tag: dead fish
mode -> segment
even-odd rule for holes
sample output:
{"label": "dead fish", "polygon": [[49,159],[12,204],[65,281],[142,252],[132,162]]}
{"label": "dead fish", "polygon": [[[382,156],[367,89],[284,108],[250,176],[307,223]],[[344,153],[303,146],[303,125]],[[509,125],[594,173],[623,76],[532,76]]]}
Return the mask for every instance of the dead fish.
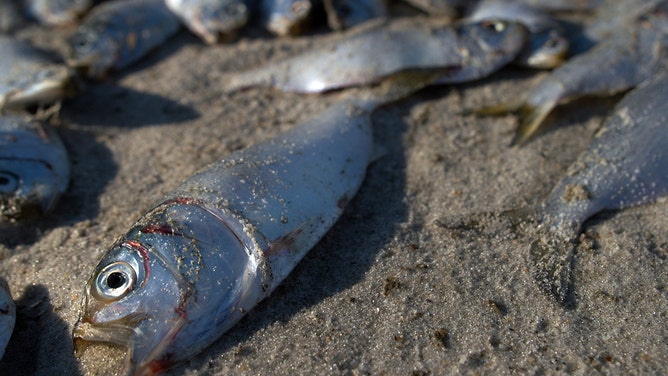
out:
{"label": "dead fish", "polygon": [[61,195],[67,190],[70,174],[70,165],[67,152],[58,135],[53,129],[43,122],[19,115],[5,115],[0,117],[0,224],[17,223],[24,220],[32,220],[53,209]]}
{"label": "dead fish", "polygon": [[272,87],[280,90],[305,93],[314,93],[353,86],[372,84],[398,72],[413,70],[438,69],[446,72],[438,83],[456,83],[478,79],[486,76],[513,60],[526,41],[526,28],[516,23],[503,21],[485,21],[477,23],[431,27],[422,21],[398,28],[375,27],[360,33],[350,34],[330,46],[312,50],[296,57],[244,72],[231,74],[223,80],[227,92],[252,87]]}
{"label": "dead fish", "polygon": [[16,0],[0,0],[0,33],[7,33],[12,31],[24,22],[23,21],[22,12],[18,3]]}
{"label": "dead fish", "polygon": [[164,0],[112,0],[96,6],[85,18],[74,34],[68,41],[71,49],[68,64],[84,70],[88,76],[100,78],[111,69],[121,69],[139,60],[178,31],[180,27],[180,21],[167,7]]}
{"label": "dead fish", "polygon": [[668,100],[668,76],[662,75],[628,93],[619,103],[597,133],[592,143],[569,168],[566,174],[537,209],[535,215],[542,235],[531,246],[532,255],[538,268],[537,277],[542,287],[556,298],[560,303],[570,307],[574,304],[574,292],[572,274],[577,239],[583,224],[587,219],[604,210],[618,210],[651,202],[668,193],[668,121],[668,109],[665,105]]}
{"label": "dead fish", "polygon": [[24,0],[24,6],[27,13],[33,18],[42,24],[56,26],[72,24],[76,22],[93,4],[93,0]]}
{"label": "dead fish", "polygon": [[342,30],[347,29],[375,18],[382,18],[388,16],[388,8],[385,0],[324,0],[324,5],[327,16],[328,25],[335,30]]}
{"label": "dead fish", "polygon": [[584,34],[589,39],[594,42],[599,42],[607,38],[616,33],[619,29],[631,27],[637,22],[638,17],[642,16],[666,0],[626,0],[622,1],[612,0],[600,0],[601,5],[596,8],[595,19],[585,27]]}
{"label": "dead fish", "polygon": [[215,341],[261,300],[268,296],[304,256],[334,224],[363,181],[366,169],[373,159],[373,139],[370,112],[384,103],[401,98],[430,83],[437,77],[410,77],[401,82],[392,82],[365,96],[346,99],[283,134],[232,154],[189,178],[140,218],[126,234],[122,236],[102,258],[86,286],[82,312],[73,332],[75,347],[81,356],[88,342],[111,342],[128,348],[124,373],[138,375],[151,374],[160,371],[201,351]]}
{"label": "dead fish", "polygon": [[449,18],[453,19],[457,17],[458,13],[457,9],[465,6],[469,3],[465,0],[404,0],[404,2],[430,15]]}
{"label": "dead fish", "polygon": [[[550,11],[564,12],[565,11],[582,11],[593,10],[600,6],[605,0],[512,0],[514,1],[518,1],[530,6]],[[622,3],[621,1],[617,1],[617,3]]]}
{"label": "dead fish", "polygon": [[5,350],[13,331],[16,318],[16,308],[7,283],[4,279],[0,278],[0,360],[3,357]]}
{"label": "dead fish", "polygon": [[486,0],[480,2],[467,17],[470,21],[479,21],[489,19],[500,19],[522,23],[529,30],[529,40],[526,46],[518,56],[514,62],[519,65],[533,68],[550,69],[560,65],[565,59],[569,49],[569,42],[561,26],[553,17],[542,10],[525,4],[520,1]]}
{"label": "dead fish", "polygon": [[632,29],[623,29],[585,53],[576,56],[554,70],[530,90],[514,101],[484,108],[474,111],[481,115],[493,115],[514,112],[519,114],[519,124],[513,144],[522,144],[529,140],[541,127],[546,117],[557,105],[585,96],[602,96],[620,93],[633,87],[648,78],[663,65],[665,60],[666,32],[668,25],[668,14],[661,8],[649,14]]}
{"label": "dead fish", "polygon": [[170,10],[180,17],[186,26],[208,44],[215,44],[222,40],[228,39],[235,34],[236,31],[244,26],[249,20],[251,13],[250,2],[242,0],[166,0],[166,3]]}
{"label": "dead fish", "polygon": [[73,80],[73,73],[63,64],[59,64],[47,53],[12,37],[0,35],[0,110],[7,109],[21,108],[32,105],[50,104],[73,94],[76,90]]}
{"label": "dead fish", "polygon": [[296,35],[302,33],[316,4],[313,0],[261,0],[260,5],[260,12],[263,23],[268,31],[279,36],[285,36]]}

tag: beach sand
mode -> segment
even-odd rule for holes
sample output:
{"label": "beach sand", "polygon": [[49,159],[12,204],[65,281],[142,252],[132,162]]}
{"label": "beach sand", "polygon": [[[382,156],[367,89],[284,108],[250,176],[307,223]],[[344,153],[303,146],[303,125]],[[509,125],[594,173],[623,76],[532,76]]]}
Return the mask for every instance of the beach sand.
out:
{"label": "beach sand", "polygon": [[[574,269],[576,304],[573,309],[563,308],[537,286],[529,250],[529,240],[492,219],[473,229],[446,225],[479,213],[501,211],[538,204],[587,144],[618,98],[579,101],[559,107],[548,120],[554,126],[524,147],[509,147],[517,121],[515,116],[477,118],[462,111],[517,96],[547,73],[507,68],[487,79],[464,85],[429,88],[373,114],[376,139],[384,152],[369,168],[365,182],[334,227],[302,261],[278,289],[210,348],[166,373],[170,375],[277,374],[368,375],[520,374],[668,374],[668,200],[596,216],[587,222],[577,250]],[[80,96],[63,102],[58,129],[70,153],[72,168],[71,186],[54,212],[39,222],[14,233],[0,248],[0,275],[8,281],[18,308],[16,328],[0,365],[0,373],[10,375],[108,375],[119,370],[121,349],[102,346],[92,347],[78,360],[74,355],[70,332],[80,313],[84,285],[104,252],[140,215],[197,170],[231,152],[273,136],[310,117],[347,94],[295,95],[261,88],[225,95],[220,81],[223,74],[282,59],[337,36],[323,32],[292,39],[275,39],[256,27],[243,32],[238,42],[208,47],[184,30],[137,65],[89,84]],[[62,52],[69,29],[49,31],[33,26],[19,32],[20,37]]]}

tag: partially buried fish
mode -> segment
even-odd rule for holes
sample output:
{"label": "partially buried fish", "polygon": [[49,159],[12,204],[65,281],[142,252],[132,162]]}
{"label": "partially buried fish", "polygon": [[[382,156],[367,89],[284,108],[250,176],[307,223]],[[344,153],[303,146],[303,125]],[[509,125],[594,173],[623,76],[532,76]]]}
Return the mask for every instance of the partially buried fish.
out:
{"label": "partially buried fish", "polygon": [[232,91],[253,87],[272,87],[280,90],[305,93],[314,93],[354,86],[360,86],[372,84],[394,74],[407,71],[437,69],[443,72],[438,83],[459,83],[485,77],[514,59],[526,41],[527,31],[522,25],[512,22],[490,20],[468,24],[437,26],[426,25],[423,19],[418,23],[403,24],[393,28],[377,26],[349,35],[330,46],[325,46],[285,60],[247,71],[228,75],[223,81],[225,90]]}
{"label": "partially buried fish", "polygon": [[242,27],[248,22],[251,15],[252,0],[165,0],[169,9],[179,16],[186,26],[208,44],[213,44],[231,37]]}
{"label": "partially buried fish", "polygon": [[46,105],[73,94],[76,90],[73,80],[73,74],[67,66],[58,63],[48,54],[26,43],[9,36],[0,36],[0,110],[22,108],[32,105]]}
{"label": "partially buried fish", "polygon": [[590,50],[573,58],[556,69],[517,99],[512,99],[508,102],[473,111],[481,115],[490,115],[517,112],[519,116],[519,124],[513,143],[522,144],[529,140],[542,126],[546,117],[558,105],[585,96],[603,96],[617,94],[629,89],[652,76],[655,71],[665,68],[668,24],[668,1],[664,3],[636,21],[633,27],[619,30],[615,35],[605,40]]}
{"label": "partially buried fish", "polygon": [[103,341],[128,346],[125,374],[145,375],[160,371],[201,351],[217,339],[263,298],[267,297],[336,221],[361,184],[373,153],[372,127],[370,113],[384,103],[401,98],[430,83],[435,77],[410,75],[404,81],[381,86],[369,95],[343,100],[302,124],[281,135],[232,154],[188,179],[145,214],[116,242],[99,263],[86,286],[83,310],[73,332],[75,346],[81,355],[87,342]]}
{"label": "partially buried fish", "polygon": [[24,0],[24,6],[28,14],[43,24],[55,26],[73,24],[93,5],[93,0]]}
{"label": "partially buried fish", "polygon": [[121,69],[139,60],[178,31],[180,24],[178,17],[169,10],[163,0],[111,0],[103,3],[95,7],[87,16],[74,34],[69,40],[70,50],[68,65],[83,69],[88,76],[98,78],[104,76],[110,69]]}
{"label": "partially buried fish", "polygon": [[538,238],[532,245],[531,252],[538,269],[536,277],[544,289],[553,295],[559,302],[567,307],[572,307],[575,302],[572,274],[577,238],[585,221],[601,211],[622,209],[651,202],[668,193],[668,109],[668,76],[664,75],[631,91],[619,102],[611,116],[604,123],[587,150],[571,165],[566,174],[534,212],[534,218],[540,224]]}
{"label": "partially buried fish", "polygon": [[470,21],[479,21],[489,19],[500,19],[519,22],[526,26],[529,32],[529,41],[514,61],[518,65],[540,69],[553,68],[559,65],[564,61],[569,50],[569,42],[562,27],[553,17],[542,10],[525,4],[516,0],[485,0],[480,2],[467,17]]}
{"label": "partially buried fish", "polygon": [[68,186],[70,174],[70,165],[67,152],[58,135],[52,128],[40,121],[17,115],[2,115],[0,119],[0,224],[16,223],[25,220],[35,219],[53,208]]}

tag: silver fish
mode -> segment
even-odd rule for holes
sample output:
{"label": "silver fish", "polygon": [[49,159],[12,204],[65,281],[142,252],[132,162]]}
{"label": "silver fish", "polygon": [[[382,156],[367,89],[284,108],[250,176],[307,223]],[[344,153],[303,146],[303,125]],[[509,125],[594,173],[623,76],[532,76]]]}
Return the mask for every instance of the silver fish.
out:
{"label": "silver fish", "polygon": [[[568,11],[578,11],[593,10],[600,6],[605,0],[514,0],[530,6],[550,11],[555,11],[559,12]],[[620,1],[614,0],[619,4],[628,0]]]}
{"label": "silver fish", "polygon": [[260,12],[263,23],[270,32],[279,36],[299,35],[303,30],[316,4],[313,0],[261,0],[260,7]]}
{"label": "silver fish", "polygon": [[618,210],[651,202],[668,193],[668,109],[665,104],[668,100],[668,76],[662,75],[628,93],[618,104],[612,114],[604,123],[590,146],[570,167],[565,175],[539,207],[535,216],[540,224],[541,239],[532,244],[532,255],[539,269],[537,276],[543,288],[555,296],[560,303],[570,306],[574,303],[573,284],[571,275],[576,242],[585,220],[604,210]]}
{"label": "silver fish", "polygon": [[348,35],[331,46],[326,46],[289,59],[244,72],[231,74],[224,79],[225,89],[231,91],[252,87],[271,87],[286,91],[313,93],[359,85],[372,84],[398,72],[413,70],[436,69],[448,72],[443,74],[440,83],[454,83],[473,80],[484,77],[497,70],[513,59],[525,43],[527,33],[524,27],[513,22],[497,21],[485,21],[478,23],[430,27],[421,20],[419,24],[404,25],[400,28],[375,27],[363,32]]}
{"label": "silver fish", "polygon": [[327,16],[328,25],[335,30],[342,30],[347,29],[375,18],[382,18],[388,16],[388,8],[385,0],[324,0],[324,5]]}
{"label": "silver fish", "polygon": [[12,31],[22,24],[23,20],[20,7],[16,0],[0,0],[0,33],[6,33]]}
{"label": "silver fish", "polygon": [[522,23],[529,31],[529,42],[516,59],[514,63],[528,67],[546,69],[553,68],[559,65],[565,60],[570,44],[560,24],[551,16],[538,8],[532,7],[515,0],[511,1],[497,0],[485,0],[480,2],[467,17],[470,21],[479,21],[489,19],[502,19]]}
{"label": "silver fish", "polygon": [[58,64],[48,54],[14,38],[0,35],[0,111],[9,108],[20,108],[30,105],[50,104],[74,93],[75,87],[72,80],[74,74],[63,64]]}
{"label": "silver fish", "polygon": [[519,125],[513,143],[522,144],[529,140],[541,127],[548,114],[558,105],[584,96],[611,95],[625,91],[650,77],[654,72],[663,66],[665,59],[665,49],[667,45],[666,31],[668,27],[668,14],[665,10],[668,5],[663,6],[648,14],[646,18],[636,23],[634,28],[621,30],[613,37],[607,39],[585,53],[576,56],[553,71],[530,90],[526,92],[517,100],[480,109],[473,112],[483,115],[492,115],[513,112],[519,113]]}
{"label": "silver fish", "polygon": [[0,360],[3,357],[5,350],[13,331],[16,317],[16,308],[7,283],[4,279],[0,278]]}
{"label": "silver fish", "polygon": [[93,0],[24,0],[26,12],[32,17],[43,24],[55,26],[73,24],[92,6]]}
{"label": "silver fish", "polygon": [[367,96],[344,100],[284,134],[232,154],[189,178],[140,218],[130,230],[118,240],[101,260],[86,286],[82,314],[73,331],[75,346],[80,355],[90,341],[110,342],[128,347],[125,373],[139,375],[157,372],[197,353],[215,341],[261,300],[268,296],[304,256],[334,224],[363,181],[368,164],[372,161],[373,140],[370,113],[383,103],[401,98],[431,82],[435,77],[409,77],[402,83],[392,82]]}
{"label": "silver fish", "polygon": [[16,115],[5,115],[0,117],[0,224],[14,223],[24,220],[33,219],[51,210],[56,204],[60,196],[67,190],[70,174],[70,165],[67,152],[58,135],[52,128],[39,121]]}
{"label": "silver fish", "polygon": [[622,1],[612,0],[600,0],[601,5],[596,8],[595,19],[585,27],[584,34],[589,39],[594,42],[599,42],[607,38],[616,33],[619,29],[631,27],[637,22],[637,18],[650,11],[666,0],[626,0]]}
{"label": "silver fish", "polygon": [[179,18],[169,10],[163,0],[112,0],[101,4],[93,9],[83,21],[73,36],[69,39],[70,53],[68,64],[78,68],[82,68],[91,77],[101,77],[111,69],[118,69],[123,68],[139,60],[178,31],[180,24]]}
{"label": "silver fish", "polygon": [[468,0],[404,0],[404,2],[433,16],[437,16],[451,18],[455,18],[458,13],[457,8],[465,7],[468,3]]}
{"label": "silver fish", "polygon": [[242,0],[165,0],[167,5],[172,12],[179,16],[186,26],[208,44],[214,44],[231,36],[248,22],[251,14],[250,4],[246,1]]}

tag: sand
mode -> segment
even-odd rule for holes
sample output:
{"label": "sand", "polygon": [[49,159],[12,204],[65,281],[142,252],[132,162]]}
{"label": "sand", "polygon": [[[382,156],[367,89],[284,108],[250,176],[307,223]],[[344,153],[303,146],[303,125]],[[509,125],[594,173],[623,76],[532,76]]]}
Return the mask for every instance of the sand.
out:
{"label": "sand", "polygon": [[[466,85],[430,88],[377,111],[373,117],[376,137],[385,153],[369,167],[366,180],[337,223],[276,291],[223,337],[200,354],[166,373],[170,375],[246,374],[403,375],[478,374],[667,374],[668,366],[668,199],[623,211],[602,213],[588,221],[575,259],[576,306],[570,310],[559,305],[536,285],[528,240],[491,220],[474,230],[445,225],[480,212],[495,212],[536,204],[545,196],[579,153],[583,151],[617,98],[579,101],[559,108],[550,118],[551,129],[524,147],[509,147],[517,121],[514,116],[483,118],[462,114],[462,110],[511,98],[532,85],[545,73],[508,68],[487,79]],[[0,275],[7,279],[18,306],[16,328],[0,366],[0,373],[10,375],[107,375],[119,369],[121,350],[107,347],[91,348],[80,360],[75,357],[70,333],[80,311],[84,285],[104,251],[146,210],[195,171],[229,153],[275,135],[312,116],[346,94],[298,95],[260,89],[224,95],[220,83],[221,75],[283,58],[335,37],[320,31],[303,38],[275,39],[253,26],[234,43],[208,47],[184,30],[133,68],[114,73],[101,82],[90,82],[82,95],[64,102],[58,129],[70,153],[73,171],[70,188],[52,214],[15,234],[0,249]],[[32,25],[18,35],[62,52],[69,29],[46,31]]]}

